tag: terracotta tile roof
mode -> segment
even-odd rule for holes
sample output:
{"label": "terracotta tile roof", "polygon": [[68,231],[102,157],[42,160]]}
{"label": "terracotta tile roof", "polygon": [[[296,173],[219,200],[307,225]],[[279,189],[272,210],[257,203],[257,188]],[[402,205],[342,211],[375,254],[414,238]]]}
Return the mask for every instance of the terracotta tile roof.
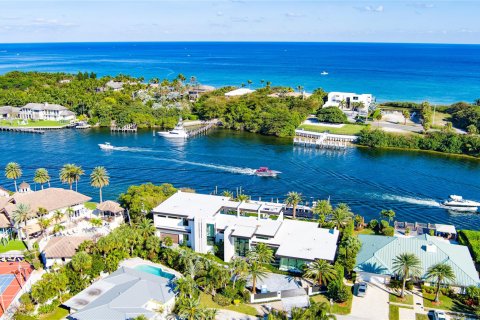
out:
{"label": "terracotta tile roof", "polygon": [[65,236],[63,237],[55,237],[50,240],[47,244],[43,251],[46,258],[71,258],[75,253],[80,244],[87,240],[92,240],[88,237],[70,236]]}

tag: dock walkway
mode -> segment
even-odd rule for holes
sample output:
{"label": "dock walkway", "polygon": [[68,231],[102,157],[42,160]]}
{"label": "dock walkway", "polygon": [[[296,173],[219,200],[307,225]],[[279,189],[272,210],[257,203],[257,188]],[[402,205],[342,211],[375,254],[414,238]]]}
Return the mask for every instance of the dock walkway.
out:
{"label": "dock walkway", "polygon": [[331,149],[344,149],[351,145],[357,138],[356,136],[348,135],[343,135],[333,134],[326,132],[319,133],[319,132],[308,131],[300,129],[295,130],[294,144],[299,145],[306,147],[322,148]]}

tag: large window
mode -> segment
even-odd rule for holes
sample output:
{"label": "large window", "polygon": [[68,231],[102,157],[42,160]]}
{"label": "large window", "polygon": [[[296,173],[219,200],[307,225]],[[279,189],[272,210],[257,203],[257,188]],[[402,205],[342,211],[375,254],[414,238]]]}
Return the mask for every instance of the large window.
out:
{"label": "large window", "polygon": [[213,246],[215,243],[215,228],[214,224],[207,224],[207,245]]}
{"label": "large window", "polygon": [[249,239],[235,237],[234,240],[234,246],[235,254],[238,256],[245,257],[249,249]]}
{"label": "large window", "polygon": [[283,258],[283,256],[280,260],[280,268],[283,270],[289,270],[293,271],[296,270],[301,271],[303,268],[304,263],[305,265],[305,261],[301,259],[289,258]]}

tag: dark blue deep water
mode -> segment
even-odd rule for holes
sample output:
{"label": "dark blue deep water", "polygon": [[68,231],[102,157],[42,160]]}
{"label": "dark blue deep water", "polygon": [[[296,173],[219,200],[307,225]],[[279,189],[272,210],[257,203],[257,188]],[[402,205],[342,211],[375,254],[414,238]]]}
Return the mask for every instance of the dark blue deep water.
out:
{"label": "dark blue deep water", "polygon": [[[480,161],[419,152],[375,151],[362,148],[352,148],[344,152],[313,150],[294,147],[291,140],[225,130],[215,130],[208,135],[194,138],[184,142],[175,142],[152,136],[152,131],[143,131],[136,134],[112,134],[107,130],[94,129],[83,131],[69,129],[59,131],[52,131],[42,135],[10,133],[0,133],[0,168],[10,161],[16,161],[24,167],[24,180],[32,182],[34,169],[46,166],[54,179],[52,186],[61,186],[58,177],[59,170],[64,163],[75,163],[83,166],[88,175],[94,166],[104,165],[111,174],[111,186],[104,188],[104,199],[114,199],[130,185],[150,181],[154,183],[170,182],[179,187],[190,187],[201,193],[211,193],[217,185],[219,192],[225,189],[232,191],[241,186],[246,194],[268,200],[279,198],[282,200],[288,191],[297,191],[303,194],[305,201],[330,197],[333,203],[347,202],[355,212],[376,219],[382,209],[395,209],[399,220],[452,223],[461,228],[480,228],[480,214],[453,214],[440,207],[440,202],[451,194],[459,194],[469,199],[480,200]],[[278,178],[263,178],[252,175],[253,168],[268,166],[283,173]],[[87,174],[79,183],[79,191],[94,197],[98,202],[98,191],[89,186]],[[117,147],[115,151],[106,152],[99,149],[98,144],[108,141]],[[5,180],[3,173],[0,177],[0,185],[13,189],[13,182]]]}
{"label": "dark blue deep water", "polygon": [[[410,44],[334,43],[208,43],[96,43],[42,44],[0,44],[0,74],[13,70],[56,71],[70,72],[93,71],[100,75],[115,75],[121,73],[144,77],[172,78],[181,73],[188,77],[195,75],[201,83],[215,85],[238,85],[252,79],[253,87],[261,85],[260,80],[271,81],[273,85],[303,86],[308,90],[321,87],[328,91],[347,91],[361,93],[372,93],[380,101],[393,100],[430,101],[436,103],[450,103],[462,100],[470,102],[480,97],[480,45]],[[324,70],[328,72],[328,76],[319,75]]]}

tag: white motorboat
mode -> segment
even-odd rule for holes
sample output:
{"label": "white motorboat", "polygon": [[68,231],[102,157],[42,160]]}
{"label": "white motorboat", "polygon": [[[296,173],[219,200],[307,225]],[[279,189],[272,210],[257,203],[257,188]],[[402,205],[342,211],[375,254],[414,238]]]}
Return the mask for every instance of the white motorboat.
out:
{"label": "white motorboat", "polygon": [[104,144],[99,144],[97,145],[101,148],[99,149],[106,150],[112,150],[114,149],[114,145],[113,147],[109,142],[105,142]]}
{"label": "white motorboat", "polygon": [[476,212],[480,206],[480,202],[469,200],[463,199],[463,197],[462,196],[454,195],[450,195],[449,199],[443,202],[443,204],[447,209],[455,211],[467,211]]}
{"label": "white motorboat", "polygon": [[91,127],[92,126],[87,123],[83,121],[79,121],[81,122],[77,122],[75,128],[78,129],[87,129]]}
{"label": "white motorboat", "polygon": [[182,119],[181,117],[180,119],[176,126],[170,131],[161,132],[157,132],[158,135],[162,137],[169,138],[174,138],[179,139],[177,138],[186,139],[189,137],[188,132],[185,130]]}
{"label": "white motorboat", "polygon": [[324,71],[323,72],[322,70],[321,75],[324,76],[328,75],[328,72]]}

